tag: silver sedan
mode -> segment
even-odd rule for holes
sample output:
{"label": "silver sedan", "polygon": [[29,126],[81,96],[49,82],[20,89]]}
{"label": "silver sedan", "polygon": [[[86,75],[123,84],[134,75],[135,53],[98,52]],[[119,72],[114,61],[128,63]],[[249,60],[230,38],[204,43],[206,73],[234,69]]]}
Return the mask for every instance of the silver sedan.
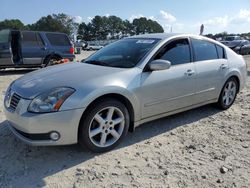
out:
{"label": "silver sedan", "polygon": [[4,103],[6,116],[11,130],[21,140],[32,145],[62,145],[78,143],[95,152],[103,152],[114,148],[124,138],[128,131],[132,131],[138,126],[143,123],[211,103],[216,103],[220,109],[228,109],[233,103],[238,92],[244,87],[247,75],[246,64],[242,57],[224,45],[215,41],[201,36],[178,34],[149,34],[123,39],[107,46],[80,63],[72,63],[46,68],[27,74],[13,82],[7,90]]}

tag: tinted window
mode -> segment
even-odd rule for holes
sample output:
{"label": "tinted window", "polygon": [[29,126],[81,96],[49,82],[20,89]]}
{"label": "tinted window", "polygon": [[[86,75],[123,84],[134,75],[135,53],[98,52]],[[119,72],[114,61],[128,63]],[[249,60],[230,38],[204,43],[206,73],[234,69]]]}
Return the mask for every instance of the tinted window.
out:
{"label": "tinted window", "polygon": [[225,53],[223,48],[217,45],[216,46],[217,50],[219,59],[224,59],[225,57]]}
{"label": "tinted window", "polygon": [[39,33],[37,33],[37,39],[38,43],[40,46],[44,46],[45,45]]}
{"label": "tinted window", "polygon": [[36,36],[36,32],[22,32],[22,36],[23,36],[22,40],[22,44],[24,47],[37,46],[38,46],[37,38]]}
{"label": "tinted window", "polygon": [[0,33],[0,43],[5,43],[9,42],[9,38],[10,32],[9,30],[1,30]]}
{"label": "tinted window", "polygon": [[162,59],[170,61],[172,65],[176,65],[180,64],[189,63],[191,59],[190,56],[190,51],[188,39],[181,39],[172,42],[166,45],[166,46],[160,53],[156,55],[155,59]]}
{"label": "tinted window", "polygon": [[194,49],[195,59],[197,61],[202,61],[207,60],[218,59],[217,52],[215,44],[214,44],[210,42],[196,39],[192,39],[192,44]]}
{"label": "tinted window", "polygon": [[48,39],[51,44],[51,45],[58,46],[69,46],[71,45],[69,40],[67,36],[65,34],[61,34],[47,33],[46,35]]}

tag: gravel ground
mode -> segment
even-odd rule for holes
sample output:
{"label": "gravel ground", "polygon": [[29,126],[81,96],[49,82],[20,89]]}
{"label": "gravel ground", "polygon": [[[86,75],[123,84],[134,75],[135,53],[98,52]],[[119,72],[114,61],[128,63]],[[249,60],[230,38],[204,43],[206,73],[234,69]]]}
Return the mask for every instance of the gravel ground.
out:
{"label": "gravel ground", "polygon": [[[102,154],[95,154],[82,150],[78,145],[57,147],[32,147],[24,144],[15,138],[7,128],[5,117],[2,111],[2,107],[0,109],[0,187],[62,187],[66,188],[71,187],[164,187],[171,187],[175,188],[182,187],[225,187],[229,188],[233,187],[250,188],[250,182],[250,70],[249,68],[248,75],[247,86],[238,96],[233,106],[228,111],[219,111],[210,105],[145,124],[136,129],[135,133],[130,133],[118,148],[110,152]],[[4,91],[10,82],[29,71],[25,70],[14,71],[13,69],[5,72],[0,72],[0,92]],[[250,68],[250,55],[246,59]],[[87,54],[85,54],[77,58],[81,59]],[[0,105],[2,106],[2,99],[0,99]]]}

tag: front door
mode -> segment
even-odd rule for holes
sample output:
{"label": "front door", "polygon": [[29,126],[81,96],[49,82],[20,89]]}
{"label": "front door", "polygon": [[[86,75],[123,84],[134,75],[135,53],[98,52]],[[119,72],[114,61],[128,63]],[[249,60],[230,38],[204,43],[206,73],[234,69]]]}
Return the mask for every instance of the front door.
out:
{"label": "front door", "polygon": [[5,65],[13,65],[12,57],[11,44],[11,31],[9,30],[1,30],[0,33],[0,66]]}
{"label": "front door", "polygon": [[160,52],[155,55],[154,59],[162,59],[170,61],[172,65],[169,69],[165,70],[149,72],[142,72],[141,85],[140,98],[142,106],[142,119],[153,116],[172,111],[185,107],[193,105],[193,96],[195,92],[195,81],[196,75],[194,63],[192,61],[190,49],[189,40],[185,38],[182,39],[177,39],[167,44]]}

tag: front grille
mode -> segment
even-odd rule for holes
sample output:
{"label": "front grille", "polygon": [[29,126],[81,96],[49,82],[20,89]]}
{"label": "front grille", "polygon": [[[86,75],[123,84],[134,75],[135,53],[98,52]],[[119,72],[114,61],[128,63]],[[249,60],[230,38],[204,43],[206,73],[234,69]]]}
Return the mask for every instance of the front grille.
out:
{"label": "front grille", "polygon": [[21,98],[20,96],[15,93],[11,96],[11,97],[10,101],[11,99],[10,103],[10,107],[12,110],[16,110],[16,108]]}

